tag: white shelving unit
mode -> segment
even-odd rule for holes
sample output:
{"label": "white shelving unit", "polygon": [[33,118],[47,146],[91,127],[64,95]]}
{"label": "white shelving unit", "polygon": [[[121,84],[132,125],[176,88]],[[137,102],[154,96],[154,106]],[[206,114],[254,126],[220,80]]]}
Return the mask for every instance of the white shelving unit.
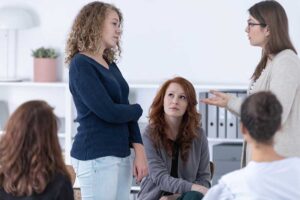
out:
{"label": "white shelving unit", "polygon": [[[37,99],[44,100],[54,107],[54,111],[55,113],[61,121],[61,127],[58,134],[65,157],[66,163],[70,164],[70,152],[74,135],[76,134],[76,124],[73,122],[75,117],[75,110],[69,88],[68,83],[61,82],[51,83],[21,82],[0,82],[0,101],[4,101],[8,103],[9,115],[21,104],[26,101]],[[129,97],[130,103],[140,103],[143,109],[143,114],[139,121],[142,130],[148,123],[148,117],[149,108],[161,84],[137,83],[130,83],[130,93]],[[223,90],[246,90],[247,86],[234,84],[230,85],[212,84],[194,84],[198,98],[200,92],[209,91],[210,89]],[[241,143],[243,139],[230,139],[208,138],[210,146],[210,151],[212,151],[212,145],[226,142]]]}
{"label": "white shelving unit", "polygon": [[72,138],[73,119],[72,106],[72,100],[67,83],[60,82],[52,83],[21,82],[0,82],[0,100],[6,102],[8,106],[9,115],[20,105],[25,102],[31,100],[45,100],[54,108],[54,112],[59,119],[61,119],[59,122],[60,127],[58,135],[64,154],[66,163],[70,164],[70,153]]}

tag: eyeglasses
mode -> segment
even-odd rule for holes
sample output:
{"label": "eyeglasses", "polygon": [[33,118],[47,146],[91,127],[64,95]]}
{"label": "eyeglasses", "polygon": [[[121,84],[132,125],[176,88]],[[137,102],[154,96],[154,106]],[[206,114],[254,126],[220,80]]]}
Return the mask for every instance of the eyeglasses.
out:
{"label": "eyeglasses", "polygon": [[258,26],[264,27],[268,26],[264,23],[256,23],[248,22],[247,27],[247,29],[249,29],[255,26]]}

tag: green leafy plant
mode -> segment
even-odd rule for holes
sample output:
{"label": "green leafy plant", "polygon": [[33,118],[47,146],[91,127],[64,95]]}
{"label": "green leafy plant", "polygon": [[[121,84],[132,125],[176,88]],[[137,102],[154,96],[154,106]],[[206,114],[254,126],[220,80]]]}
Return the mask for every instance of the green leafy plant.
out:
{"label": "green leafy plant", "polygon": [[58,53],[54,50],[56,49],[51,48],[47,48],[41,47],[35,50],[32,50],[32,56],[35,58],[52,58],[54,59],[58,57]]}

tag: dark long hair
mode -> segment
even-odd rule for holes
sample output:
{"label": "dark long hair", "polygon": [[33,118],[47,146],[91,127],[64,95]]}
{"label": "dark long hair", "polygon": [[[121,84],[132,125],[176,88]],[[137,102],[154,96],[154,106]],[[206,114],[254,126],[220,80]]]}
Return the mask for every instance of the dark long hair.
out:
{"label": "dark long hair", "polygon": [[178,141],[181,157],[183,161],[187,160],[188,154],[188,150],[190,149],[193,139],[197,137],[200,126],[200,115],[196,109],[197,102],[195,90],[192,84],[187,80],[181,77],[176,77],[165,82],[157,93],[150,108],[149,116],[150,128],[150,137],[156,149],[158,149],[162,147],[165,148],[169,156],[171,155],[172,149],[166,134],[166,130],[168,130],[168,126],[165,119],[164,114],[164,106],[163,108],[164,101],[164,97],[167,89],[171,83],[176,83],[180,85],[183,89],[186,95],[188,104],[186,112],[183,116],[181,124],[179,130]]}
{"label": "dark long hair", "polygon": [[4,133],[0,141],[0,186],[3,187],[6,192],[18,196],[29,196],[35,193],[42,193],[48,184],[58,172],[69,177],[69,176],[63,160],[61,149],[58,141],[57,130],[57,120],[53,112],[53,109],[45,101],[29,101],[19,106],[9,119],[5,128]]}
{"label": "dark long hair", "polygon": [[286,13],[284,9],[278,2],[271,0],[266,0],[268,1],[263,1],[256,4],[249,8],[249,14],[257,20],[262,24],[266,24],[268,29],[269,29],[270,33],[267,43],[262,53],[262,57],[255,70],[252,76],[252,80],[257,80],[261,74],[266,65],[267,61],[271,54],[275,55],[283,50],[287,49],[291,49],[293,51],[297,54],[297,52],[292,43],[289,36],[288,19]]}

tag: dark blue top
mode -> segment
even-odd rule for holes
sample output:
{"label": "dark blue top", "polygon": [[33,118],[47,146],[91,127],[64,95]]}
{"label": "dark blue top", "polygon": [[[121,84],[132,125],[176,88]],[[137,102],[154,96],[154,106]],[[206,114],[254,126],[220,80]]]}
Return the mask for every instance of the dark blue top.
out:
{"label": "dark blue top", "polygon": [[80,160],[88,160],[106,156],[126,157],[130,155],[130,150],[129,148],[132,143],[142,143],[141,136],[137,121],[142,114],[142,110],[139,104],[130,105],[128,99],[129,87],[115,63],[111,63],[108,69],[103,66],[90,57],[77,53],[72,59],[70,63],[69,78],[69,85],[77,111],[77,116],[76,120],[79,124],[73,145],[71,151],[71,156]]}

